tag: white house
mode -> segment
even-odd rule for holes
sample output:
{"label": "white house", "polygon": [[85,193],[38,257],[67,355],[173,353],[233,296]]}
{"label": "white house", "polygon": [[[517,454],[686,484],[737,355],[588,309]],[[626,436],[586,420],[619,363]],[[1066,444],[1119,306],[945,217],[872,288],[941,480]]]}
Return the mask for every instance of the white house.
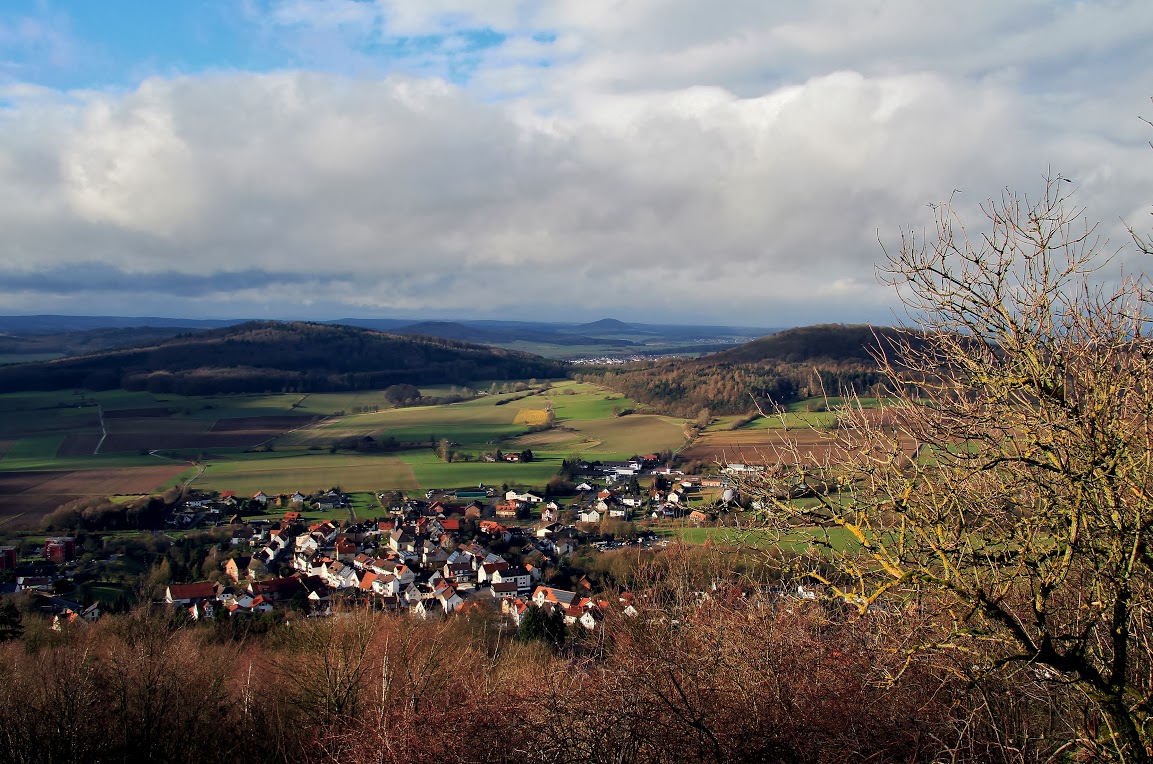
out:
{"label": "white house", "polygon": [[519,592],[528,592],[531,588],[531,576],[529,572],[522,567],[510,567],[494,571],[491,577],[491,582],[494,584],[515,583]]}

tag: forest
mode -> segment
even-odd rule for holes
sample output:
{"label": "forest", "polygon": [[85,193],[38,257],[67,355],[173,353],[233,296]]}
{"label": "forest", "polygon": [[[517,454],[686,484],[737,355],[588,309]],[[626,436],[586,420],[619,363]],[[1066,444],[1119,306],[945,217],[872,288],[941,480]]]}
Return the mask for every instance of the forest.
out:
{"label": "forest", "polygon": [[467,384],[476,380],[545,378],[565,375],[566,365],[528,354],[479,346],[447,339],[393,335],[349,326],[309,323],[251,322],[240,325],[189,334],[148,346],[0,368],[0,392],[78,388],[97,390],[118,388],[190,395],[276,391],[312,392],[381,389],[397,384]]}
{"label": "forest", "polygon": [[574,374],[579,379],[603,385],[668,415],[692,418],[705,408],[713,415],[741,414],[757,408],[766,411],[802,398],[825,396],[838,396],[854,392],[862,396],[874,392],[883,379],[877,359],[894,352],[899,333],[892,328],[828,324],[784,330],[728,350],[692,359],[675,359]]}

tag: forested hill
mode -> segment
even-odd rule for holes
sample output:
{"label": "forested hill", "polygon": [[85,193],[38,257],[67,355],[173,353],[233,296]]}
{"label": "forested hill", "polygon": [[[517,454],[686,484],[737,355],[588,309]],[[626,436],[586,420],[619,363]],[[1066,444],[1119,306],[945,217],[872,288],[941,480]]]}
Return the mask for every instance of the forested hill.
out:
{"label": "forested hill", "polygon": [[736,414],[751,411],[755,402],[763,407],[821,395],[836,396],[851,390],[865,396],[881,379],[873,354],[880,351],[892,354],[898,333],[896,329],[854,325],[819,325],[785,330],[724,351],[694,359],[679,359],[583,374],[580,378],[597,382],[666,413],[690,417],[707,408],[712,414]]}
{"label": "forested hill", "polygon": [[839,364],[861,363],[873,365],[877,353],[891,353],[899,336],[898,330],[888,327],[876,327],[864,325],[822,324],[789,329],[757,339],[734,348],[699,358],[690,363],[701,366],[771,362],[775,363],[828,362]]}
{"label": "forested hill", "polygon": [[250,322],[244,324],[185,335],[152,345],[37,363],[0,367],[0,392],[78,388],[97,389],[123,388],[189,394],[293,390],[307,392],[376,389],[399,383],[422,384],[466,384],[480,380],[546,378],[566,375],[566,365],[529,354],[490,348],[447,339],[401,336],[347,326],[311,323]]}

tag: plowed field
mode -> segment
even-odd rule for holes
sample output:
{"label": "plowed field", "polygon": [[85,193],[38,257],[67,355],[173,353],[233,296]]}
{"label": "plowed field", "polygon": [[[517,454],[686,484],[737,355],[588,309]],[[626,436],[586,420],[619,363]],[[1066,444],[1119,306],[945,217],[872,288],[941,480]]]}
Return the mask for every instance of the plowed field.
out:
{"label": "plowed field", "polygon": [[[758,465],[790,464],[795,462],[798,454],[805,461],[816,461],[835,460],[838,456],[834,441],[825,438],[823,433],[804,429],[788,431],[780,430],[755,430],[751,429],[726,432],[707,432],[702,434],[692,446],[682,451],[681,455],[688,460],[697,460],[707,463],[740,463]],[[917,445],[911,440],[902,440],[901,447],[911,458]],[[790,443],[795,444],[795,450],[791,447]]]}
{"label": "plowed field", "polygon": [[103,496],[119,494],[146,494],[155,492],[187,468],[186,464],[173,462],[149,467],[130,467],[65,471],[30,471],[0,472],[0,527],[20,529],[38,527],[42,516],[56,509],[61,504],[84,496]]}

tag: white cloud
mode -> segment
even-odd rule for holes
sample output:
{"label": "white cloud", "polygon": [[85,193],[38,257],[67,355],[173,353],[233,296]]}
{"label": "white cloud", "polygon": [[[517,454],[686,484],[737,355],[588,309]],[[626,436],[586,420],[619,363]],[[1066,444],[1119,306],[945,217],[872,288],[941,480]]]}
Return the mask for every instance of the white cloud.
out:
{"label": "white cloud", "polygon": [[[926,205],[960,189],[959,201],[970,209],[1005,185],[1035,191],[1047,166],[1077,180],[1082,201],[1116,238],[1121,217],[1142,209],[1152,155],[1139,120],[1153,63],[1139,42],[1153,26],[1145,4],[974,3],[931,9],[914,2],[704,5],[697,2],[371,3],[291,1],[273,6],[269,22],[346,46],[347,55],[365,57],[365,35],[441,35],[426,51],[438,72],[463,52],[478,57],[477,70],[458,84],[414,74],[346,76],[297,70],[259,74],[240,72],[150,80],[128,93],[8,91],[12,106],[0,115],[0,298],[6,306],[27,305],[27,290],[69,298],[65,273],[103,264],[74,290],[112,293],[118,273],[131,274],[170,307],[185,294],[189,307],[234,315],[291,314],[300,300],[331,316],[367,310],[535,316],[626,314],[639,318],[699,316],[736,323],[884,319],[891,296],[874,282],[878,235],[891,242],[901,225],[927,223]],[[476,28],[509,35],[502,44],[473,51],[461,42]],[[206,294],[202,278],[220,273],[220,293]]]}
{"label": "white cloud", "polygon": [[371,29],[374,24],[376,15],[371,5],[355,0],[289,0],[274,7],[271,12],[271,16],[275,23],[290,26],[307,26],[321,28],[357,27]]}

